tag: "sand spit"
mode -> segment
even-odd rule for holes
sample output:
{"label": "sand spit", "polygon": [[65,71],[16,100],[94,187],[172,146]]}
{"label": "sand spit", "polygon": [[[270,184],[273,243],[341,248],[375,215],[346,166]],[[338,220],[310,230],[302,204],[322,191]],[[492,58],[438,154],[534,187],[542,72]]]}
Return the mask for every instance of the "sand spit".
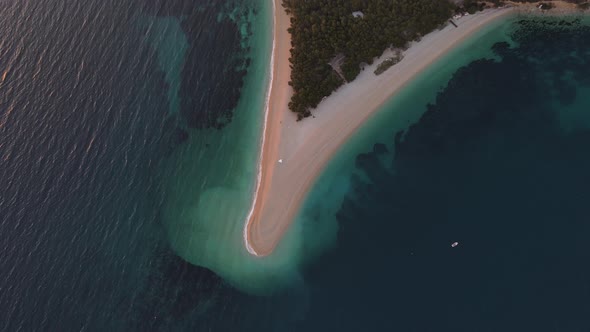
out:
{"label": "sand spit", "polygon": [[427,35],[406,50],[402,61],[379,76],[372,74],[379,61],[364,69],[355,81],[343,86],[322,102],[314,112],[315,118],[297,122],[295,115],[288,110],[288,103],[293,91],[288,84],[290,73],[289,61],[290,36],[287,31],[290,21],[283,8],[274,0],[274,30],[272,74],[266,112],[258,180],[251,210],[244,226],[244,245],[253,256],[266,256],[271,254],[293,221],[307,193],[330,159],[355,131],[390,98],[425,68],[478,30],[502,17],[517,11],[515,5],[497,9],[489,9],[474,15],[467,15],[456,20],[457,28],[451,25]]}

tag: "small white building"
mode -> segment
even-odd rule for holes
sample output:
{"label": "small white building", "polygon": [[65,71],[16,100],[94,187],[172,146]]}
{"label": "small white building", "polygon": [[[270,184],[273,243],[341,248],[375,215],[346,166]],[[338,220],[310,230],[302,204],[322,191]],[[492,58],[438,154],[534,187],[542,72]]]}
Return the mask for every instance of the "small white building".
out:
{"label": "small white building", "polygon": [[363,18],[364,16],[364,14],[360,11],[356,11],[352,13],[353,17],[358,18]]}

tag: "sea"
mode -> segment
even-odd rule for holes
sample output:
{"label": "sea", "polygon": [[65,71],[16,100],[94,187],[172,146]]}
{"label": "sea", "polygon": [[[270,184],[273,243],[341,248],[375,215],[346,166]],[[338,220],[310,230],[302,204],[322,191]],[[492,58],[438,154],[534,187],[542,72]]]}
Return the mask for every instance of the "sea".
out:
{"label": "sea", "polygon": [[326,222],[338,224],[329,246],[297,268],[301,276],[297,284],[262,295],[245,291],[216,273],[216,265],[196,264],[200,259],[233,254],[213,232],[236,232],[247,214],[255,183],[272,45],[272,2],[256,0],[90,0],[83,2],[60,0],[0,0],[0,331],[590,331],[590,189],[590,65],[590,19],[585,16],[510,16],[485,27],[422,72],[365,124],[336,155],[312,188],[295,223],[304,223],[304,237],[322,240],[314,230]]}

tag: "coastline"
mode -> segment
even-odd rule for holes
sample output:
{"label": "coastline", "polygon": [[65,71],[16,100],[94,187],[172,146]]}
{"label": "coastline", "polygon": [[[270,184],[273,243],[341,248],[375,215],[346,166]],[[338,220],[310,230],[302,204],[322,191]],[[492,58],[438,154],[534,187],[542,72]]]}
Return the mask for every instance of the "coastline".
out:
{"label": "coastline", "polygon": [[[271,61],[272,71],[269,85],[261,143],[257,183],[252,205],[244,224],[243,235],[244,246],[251,255],[258,257],[271,255],[295,218],[307,194],[327,164],[343,144],[374,114],[403,87],[431,64],[485,26],[511,14],[561,14],[575,12],[574,7],[559,8],[543,13],[531,4],[510,4],[502,8],[490,9],[454,20],[460,25],[456,28],[449,24],[442,30],[431,32],[406,50],[402,61],[377,77],[373,73],[380,60],[369,66],[353,81],[341,87],[314,109],[314,117],[297,123],[295,114],[289,111],[288,104],[293,91],[288,84],[290,77],[289,57],[290,53],[290,35],[287,31],[290,21],[282,6],[273,0],[273,41]],[[392,51],[388,50],[380,58],[385,58]]]}
{"label": "coastline", "polygon": [[247,251],[254,256],[263,257],[271,254],[290,226],[303,202],[306,194],[331,158],[356,130],[404,86],[427,67],[481,28],[507,15],[518,12],[515,7],[488,10],[458,19],[459,28],[448,25],[443,29],[426,35],[404,52],[404,60],[381,75],[375,76],[373,72],[379,61],[365,68],[356,80],[341,87],[319,105],[314,112],[314,118],[297,122],[295,114],[289,111],[288,106],[292,91],[289,85],[290,70],[288,61],[290,49],[289,18],[281,6],[274,4],[273,70],[269,101],[266,111],[258,180],[252,206],[244,225],[243,240]]}
{"label": "coastline", "polygon": [[265,256],[266,254],[257,250],[254,243],[251,239],[250,230],[254,222],[261,219],[261,212],[265,205],[265,200],[270,190],[274,167],[273,162],[278,154],[278,143],[281,139],[281,127],[284,117],[289,115],[288,103],[292,95],[292,90],[288,83],[290,79],[290,69],[288,60],[290,56],[291,37],[287,30],[290,25],[290,20],[283,8],[276,0],[271,0],[273,15],[273,41],[270,65],[272,69],[270,73],[269,87],[267,93],[261,139],[260,152],[255,190],[253,194],[252,204],[243,228],[243,240],[247,251],[253,256]]}
{"label": "coastline", "polygon": [[262,181],[263,165],[265,146],[268,124],[270,106],[272,93],[274,85],[275,60],[275,56],[277,40],[277,9],[276,0],[271,0],[272,4],[273,27],[272,36],[273,36],[270,61],[269,65],[271,69],[265,102],[261,137],[259,150],[260,150],[257,168],[257,176],[253,195],[252,204],[246,218],[242,233],[244,244],[248,252],[252,255],[259,256],[255,249],[252,246],[248,238],[249,221],[252,220],[257,204]]}
{"label": "coastline", "polygon": [[560,15],[576,13],[583,13],[583,11],[579,9],[576,4],[563,2],[564,1],[544,1],[547,3],[552,3],[555,7],[549,10],[541,10],[537,7],[538,3],[520,3],[512,1],[505,1],[508,6],[516,7],[519,13],[526,14],[531,14],[554,15]]}

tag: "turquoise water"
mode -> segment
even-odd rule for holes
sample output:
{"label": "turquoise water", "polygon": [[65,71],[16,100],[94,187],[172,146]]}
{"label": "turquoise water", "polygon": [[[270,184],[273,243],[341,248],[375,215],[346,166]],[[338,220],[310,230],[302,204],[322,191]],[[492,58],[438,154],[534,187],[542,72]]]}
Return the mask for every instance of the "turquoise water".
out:
{"label": "turquoise water", "polygon": [[305,271],[305,279],[309,292],[310,306],[300,324],[300,330],[377,331],[583,331],[590,328],[590,271],[587,262],[590,257],[588,209],[590,157],[586,154],[590,143],[589,110],[590,22],[587,17],[546,18],[528,16],[504,20],[482,31],[429,68],[384,107],[339,153],[316,184],[303,210],[301,220],[309,224],[338,222],[339,228],[335,245]]}
{"label": "turquoise water", "polygon": [[[259,320],[260,313],[270,306],[267,300],[243,295],[207,268],[185,262],[193,253],[228,254],[227,243],[242,250],[242,241],[233,239],[251,203],[270,59],[270,3],[246,0],[210,1],[204,0],[88,1],[76,4],[59,0],[47,2],[0,0],[0,45],[0,192],[2,247],[0,258],[0,331],[81,331],[231,330],[236,326],[250,327],[270,326],[269,319]],[[195,235],[197,251],[179,236],[213,226],[231,233],[227,237],[210,230]],[[182,225],[169,221],[184,211],[199,214],[201,224]]]}
{"label": "turquoise water", "polygon": [[[257,260],[245,253],[240,236],[255,181],[264,99],[269,80],[271,3],[251,0],[152,0],[138,1],[90,0],[80,4],[59,0],[49,2],[0,0],[0,211],[0,331],[243,331],[388,330],[411,331],[586,331],[590,328],[587,202],[590,91],[588,26],[575,21],[504,22],[483,31],[423,73],[367,123],[329,165],[309,197],[294,229],[302,232],[283,241],[273,259]],[[308,261],[300,253],[317,251],[318,239],[331,248]]]}
{"label": "turquoise water", "polygon": [[[229,18],[235,20],[241,34],[240,46],[246,52],[246,56],[251,59],[237,105],[233,113],[232,121],[219,130],[215,128],[205,129],[188,129],[189,139],[175,151],[163,165],[164,173],[162,180],[165,199],[161,215],[173,250],[189,262],[210,268],[235,284],[241,280],[232,280],[232,272],[243,259],[248,257],[244,250],[242,235],[243,224],[251,204],[257,173],[258,152],[260,143],[265,103],[269,81],[269,69],[272,41],[271,31],[267,28],[272,21],[270,4],[266,2],[260,5],[248,5],[246,15],[237,16],[236,12],[242,12],[244,7],[229,8],[227,13],[220,12],[217,19]],[[170,86],[175,87],[181,79],[177,74],[174,64],[176,55],[165,54],[171,48],[177,52],[184,52],[183,38],[178,39],[177,47],[169,45],[171,38],[161,38],[167,42],[159,44],[159,53],[169,67],[165,68]],[[169,18],[158,19],[158,24],[165,24]],[[173,30],[175,25],[169,25]],[[175,103],[173,97],[171,105]]]}
{"label": "turquoise water", "polygon": [[[404,131],[419,120],[422,115],[426,110],[424,106],[434,101],[438,92],[443,88],[457,70],[463,66],[475,60],[484,58],[493,59],[498,58],[492,51],[492,45],[500,40],[504,40],[511,27],[506,18],[494,22],[475,33],[462,43],[432,64],[400,90],[394,97],[389,99],[349,140],[337,153],[317,180],[305,201],[304,205],[299,214],[298,223],[313,224],[321,221],[328,223],[336,219],[336,214],[344,198],[351,189],[352,174],[366,180],[366,173],[358,171],[354,161],[360,152],[372,150],[375,142],[383,142],[389,151],[394,151],[392,139],[398,131]],[[385,165],[390,163],[393,155],[389,154],[380,157]]]}

